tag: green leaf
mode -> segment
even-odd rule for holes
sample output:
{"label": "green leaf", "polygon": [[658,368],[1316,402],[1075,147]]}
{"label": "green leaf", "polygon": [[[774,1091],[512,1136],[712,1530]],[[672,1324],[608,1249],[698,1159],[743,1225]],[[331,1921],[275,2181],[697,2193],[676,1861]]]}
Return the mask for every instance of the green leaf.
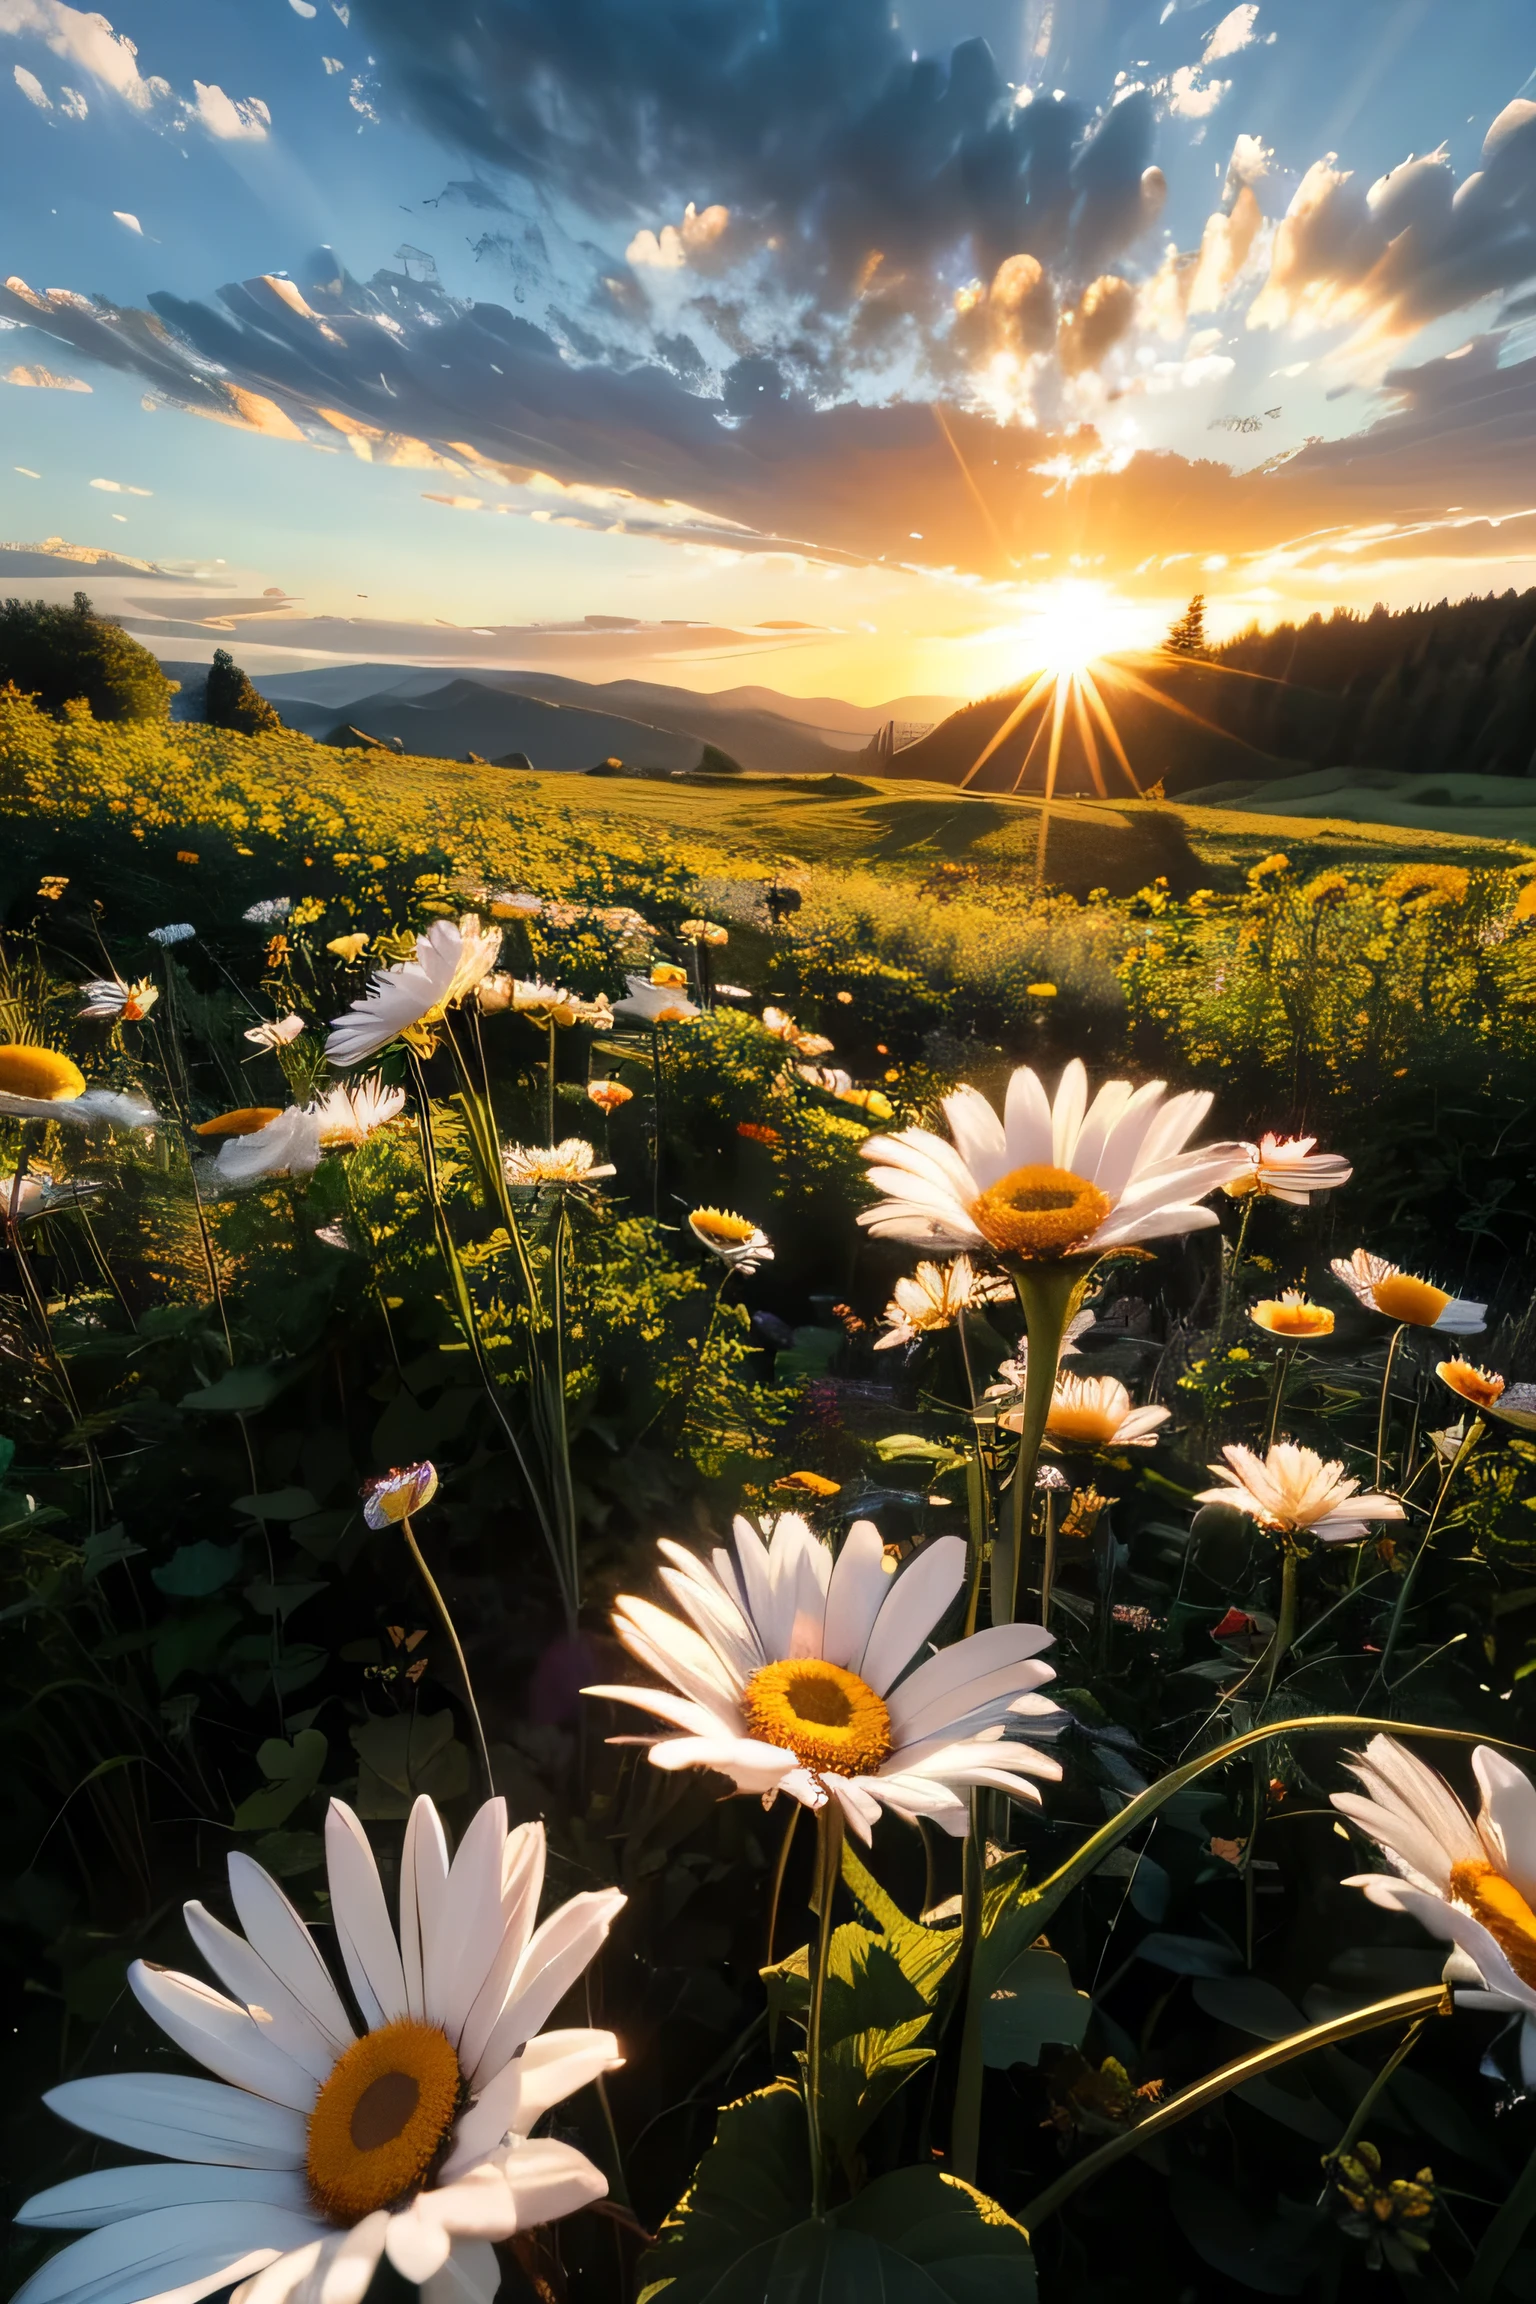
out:
{"label": "green leaf", "polygon": [[88,1534],[82,1548],[82,1571],[86,1582],[92,1582],[110,1567],[143,1553],[144,1547],[129,1540],[120,1522]]}
{"label": "green leaf", "polygon": [[294,1367],[280,1371],[268,1367],[232,1368],[211,1385],[198,1388],[182,1397],[179,1404],[183,1410],[202,1413],[253,1414],[265,1408],[300,1371]]}
{"label": "green leaf", "polygon": [[348,1732],[360,1762],[357,1808],[360,1816],[377,1820],[407,1818],[415,1798],[424,1792],[440,1803],[460,1799],[469,1788],[471,1770],[468,1749],[454,1737],[452,1714],[376,1717]]}
{"label": "green leaf", "polygon": [[[1053,1950],[1035,1945],[1018,1954],[999,1970],[985,1967],[986,1993],[982,2013],[982,2051],[985,2064],[999,2070],[1018,2063],[1038,2064],[1045,2043],[1079,2048],[1085,2036],[1092,2005],[1087,1995],[1075,1990],[1067,1963]],[[978,1961],[986,1960],[986,1938],[978,1949]]]}
{"label": "green leaf", "polygon": [[189,1598],[207,1597],[227,1584],[240,1569],[242,1544],[223,1545],[204,1539],[193,1544],[179,1547],[167,1562],[150,1570],[151,1579],[158,1589],[172,1597]]}
{"label": "green leaf", "polygon": [[291,1486],[270,1492],[243,1496],[234,1499],[234,1509],[256,1520],[270,1522],[290,1522],[307,1518],[318,1510],[317,1500],[307,1487]]}
{"label": "green leaf", "polygon": [[225,1642],[241,1621],[240,1610],[224,1603],[169,1618],[154,1634],[152,1656],[157,1683],[163,1695],[184,1672],[210,1673]]}
{"label": "green leaf", "polygon": [[265,1789],[249,1795],[234,1812],[235,1830],[276,1832],[315,1789],[328,1754],[328,1740],[322,1732],[310,1727],[299,1732],[291,1742],[278,1738],[267,1739],[258,1749],[257,1762],[268,1782]]}
{"label": "green leaf", "polygon": [[699,2164],[690,2188],[641,2262],[639,2304],[995,2304],[1033,2304],[1036,2286],[1027,2236],[994,2201],[928,2166],[886,2175],[822,2219],[811,2219],[806,2131],[798,2090],[781,2082],[722,2110],[714,2142]]}
{"label": "green leaf", "polygon": [[936,1474],[964,1464],[969,1460],[964,1452],[957,1452],[952,1446],[910,1434],[895,1434],[875,1442],[876,1452],[883,1462],[918,1461],[929,1463]]}

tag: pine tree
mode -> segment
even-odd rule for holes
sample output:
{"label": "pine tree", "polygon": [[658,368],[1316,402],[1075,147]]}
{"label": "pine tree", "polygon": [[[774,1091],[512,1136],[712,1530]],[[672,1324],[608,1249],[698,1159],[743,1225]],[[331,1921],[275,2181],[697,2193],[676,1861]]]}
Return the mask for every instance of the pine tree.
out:
{"label": "pine tree", "polygon": [[1205,658],[1209,653],[1204,624],[1205,596],[1198,592],[1191,600],[1184,614],[1170,626],[1163,645],[1167,653],[1190,658]]}
{"label": "pine tree", "polygon": [[282,724],[278,713],[253,685],[245,671],[234,663],[228,650],[215,650],[205,690],[204,717],[207,724],[249,735],[260,735],[280,732]]}

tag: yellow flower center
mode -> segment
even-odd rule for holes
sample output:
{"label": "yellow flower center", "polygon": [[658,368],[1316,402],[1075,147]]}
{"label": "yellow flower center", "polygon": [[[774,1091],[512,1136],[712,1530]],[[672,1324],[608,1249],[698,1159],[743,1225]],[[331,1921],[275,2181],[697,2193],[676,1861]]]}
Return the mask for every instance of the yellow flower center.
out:
{"label": "yellow flower center", "polygon": [[1536,1989],[1536,1915],[1511,1882],[1489,1862],[1473,1860],[1454,1864],[1449,1875],[1452,1900],[1473,1915],[1490,1933],[1521,1981]]}
{"label": "yellow flower center", "polygon": [[702,1208],[691,1212],[690,1225],[698,1235],[709,1241],[731,1246],[740,1246],[751,1240],[756,1228],[748,1221],[736,1214],[709,1208]]}
{"label": "yellow flower center", "polygon": [[310,2190],[319,2209],[334,2223],[348,2225],[419,2190],[444,2145],[461,2099],[462,2081],[457,2055],[441,2030],[406,2018],[363,2036],[341,2056],[321,2089],[309,2121],[306,2166]]}
{"label": "yellow flower center", "polygon": [[1118,1414],[1092,1401],[1063,1402],[1056,1399],[1050,1408],[1046,1428],[1050,1437],[1069,1446],[1094,1447],[1106,1445],[1113,1439],[1119,1425]]}
{"label": "yellow flower center", "polygon": [[1071,1172],[1046,1165],[1017,1168],[986,1189],[971,1206],[969,1215],[990,1245],[999,1250],[1028,1258],[1049,1259],[1061,1257],[1083,1242],[1109,1215],[1113,1202],[1093,1184]]}
{"label": "yellow flower center", "polygon": [[858,1675],[822,1659],[811,1658],[765,1665],[752,1676],[742,1696],[748,1730],[752,1737],[789,1750],[813,1773],[853,1776],[874,1772],[891,1751],[890,1719],[886,1705]]}
{"label": "yellow flower center", "polygon": [[1489,1408],[1499,1401],[1505,1389],[1503,1377],[1484,1371],[1459,1358],[1440,1365],[1437,1372],[1451,1390],[1478,1408]]}
{"label": "yellow flower center", "polygon": [[202,1137],[242,1137],[256,1133],[281,1116],[281,1107],[252,1107],[236,1109],[195,1125],[194,1132]]}
{"label": "yellow flower center", "polygon": [[1375,1307],[1387,1317],[1397,1322],[1432,1328],[1452,1299],[1448,1293],[1419,1278],[1403,1273],[1396,1273],[1374,1283],[1371,1292]]}
{"label": "yellow flower center", "polygon": [[84,1075],[67,1056],[43,1048],[17,1044],[0,1045],[0,1092],[39,1101],[71,1101],[84,1093],[86,1085]]}
{"label": "yellow flower center", "polygon": [[1310,1337],[1328,1335],[1334,1331],[1335,1315],[1331,1310],[1295,1296],[1287,1296],[1277,1300],[1262,1300],[1251,1307],[1251,1316],[1256,1324],[1275,1334],[1292,1337]]}

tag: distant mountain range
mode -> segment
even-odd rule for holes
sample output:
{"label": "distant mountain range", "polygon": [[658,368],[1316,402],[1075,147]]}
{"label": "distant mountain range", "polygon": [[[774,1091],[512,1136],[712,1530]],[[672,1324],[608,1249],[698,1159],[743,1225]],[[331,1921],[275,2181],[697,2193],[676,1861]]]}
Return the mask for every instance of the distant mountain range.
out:
{"label": "distant mountain range", "polygon": [[[471,752],[498,763],[520,753],[538,771],[584,771],[615,757],[628,769],[666,772],[697,769],[707,745],[754,774],[814,775],[842,770],[887,722],[924,724],[942,717],[953,706],[950,698],[911,696],[863,707],[830,698],[800,699],[752,685],[711,695],[638,679],[591,683],[555,673],[491,671],[445,676],[444,669],[366,663],[256,676],[255,685],[272,701],[287,724],[322,741],[349,741],[348,729],[421,756],[463,759]],[[175,708],[182,717],[197,717],[206,668],[199,664],[166,662],[166,672],[183,683]]]}

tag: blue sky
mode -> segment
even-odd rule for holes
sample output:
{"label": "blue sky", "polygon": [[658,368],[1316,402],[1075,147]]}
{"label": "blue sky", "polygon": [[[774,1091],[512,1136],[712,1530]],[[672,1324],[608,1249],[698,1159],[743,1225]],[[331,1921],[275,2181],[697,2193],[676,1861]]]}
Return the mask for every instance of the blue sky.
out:
{"label": "blue sky", "polygon": [[[995,684],[1041,617],[1088,616],[1111,643],[1148,636],[1198,583],[1221,627],[1338,601],[1405,600],[1536,580],[1524,477],[1536,466],[1536,19],[1527,0],[1277,0],[1225,9],[1116,0],[525,0],[120,0],[109,21],[49,0],[0,0],[1,535],[131,553],[197,588],[292,596],[263,631],[322,612],[420,626],[525,624],[607,615],[816,626],[761,677],[861,694]],[[736,659],[683,670],[705,686],[741,676]]]}

